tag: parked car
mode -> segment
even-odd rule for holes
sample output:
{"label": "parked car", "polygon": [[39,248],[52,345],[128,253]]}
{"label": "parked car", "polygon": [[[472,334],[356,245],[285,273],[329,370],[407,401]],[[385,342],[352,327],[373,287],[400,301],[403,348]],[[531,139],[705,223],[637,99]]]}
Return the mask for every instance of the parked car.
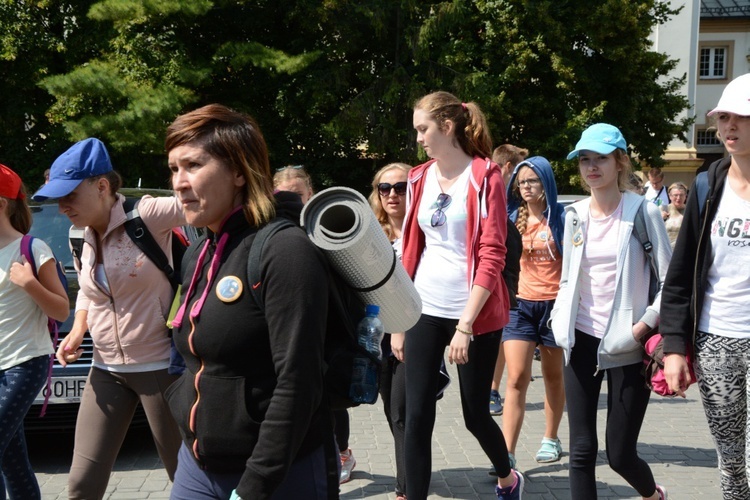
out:
{"label": "parked car", "polygon": [[587,195],[563,194],[558,195],[558,202],[564,206],[567,206],[573,203],[586,198],[590,196]]}
{"label": "parked car", "polygon": [[[25,431],[30,432],[57,430],[72,430],[75,426],[80,400],[93,359],[93,341],[87,332],[81,346],[84,350],[83,355],[75,362],[63,368],[55,358],[50,386],[51,392],[45,416],[39,417],[44,401],[44,395],[40,393],[28,413],[24,421]],[[53,200],[40,203],[31,202],[33,221],[30,234],[45,241],[64,266],[68,282],[68,293],[71,310],[71,314],[61,327],[59,334],[60,339],[64,338],[70,331],[73,324],[75,303],[79,288],[68,239],[68,232],[71,224],[68,218],[59,212],[57,203]],[[147,193],[156,196],[171,196],[172,192],[167,190],[121,189],[120,192],[126,196],[139,198]],[[139,405],[132,426],[142,427],[147,425],[145,415]],[[191,242],[200,237],[200,231],[186,225],[183,229]]]}

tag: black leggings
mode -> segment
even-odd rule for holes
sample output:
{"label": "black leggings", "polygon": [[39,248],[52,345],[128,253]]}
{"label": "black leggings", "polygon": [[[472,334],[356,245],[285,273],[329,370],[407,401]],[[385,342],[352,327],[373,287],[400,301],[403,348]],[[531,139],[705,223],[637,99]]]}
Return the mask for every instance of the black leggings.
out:
{"label": "black leggings", "polygon": [[380,391],[387,420],[394,439],[396,470],[396,493],[403,495],[406,490],[404,451],[405,413],[406,400],[405,393],[405,365],[392,356],[386,356],[383,360],[383,368],[381,374]]}
{"label": "black leggings", "polygon": [[[423,314],[415,326],[406,333],[405,346],[406,396],[407,403],[406,410],[405,451],[407,484],[406,495],[409,500],[424,500],[428,496],[431,471],[431,440],[436,414],[436,396],[438,388],[439,370],[446,346],[454,336],[457,320],[433,317]],[[490,389],[500,341],[500,331],[474,337],[468,350],[469,362],[458,366],[459,383],[463,414],[466,427],[475,437],[501,477],[511,474],[507,449],[502,432],[488,410],[487,399]]]}
{"label": "black leggings", "polygon": [[[604,372],[597,372],[597,350],[601,340],[576,330],[575,335],[575,346],[572,351],[569,364],[564,371],[564,379],[569,425],[569,441],[570,453],[569,476],[570,490],[576,499],[584,500],[597,499],[595,469],[598,451],[597,426],[597,408]],[[649,466],[637,455],[637,442],[648,404],[650,392],[645,386],[642,363],[607,369],[607,391],[606,453],[610,467],[621,476],[644,498],[655,493],[655,482]]]}

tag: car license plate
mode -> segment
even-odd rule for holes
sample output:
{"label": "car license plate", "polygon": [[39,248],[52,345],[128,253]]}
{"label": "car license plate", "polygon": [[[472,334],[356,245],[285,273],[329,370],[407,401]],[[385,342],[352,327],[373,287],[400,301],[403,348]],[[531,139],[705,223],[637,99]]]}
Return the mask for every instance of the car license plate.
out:
{"label": "car license plate", "polygon": [[[49,404],[71,403],[79,403],[84,389],[87,377],[83,376],[75,376],[73,377],[52,377],[50,385],[51,393],[49,400]],[[42,390],[34,402],[40,404],[44,402],[44,395]]]}

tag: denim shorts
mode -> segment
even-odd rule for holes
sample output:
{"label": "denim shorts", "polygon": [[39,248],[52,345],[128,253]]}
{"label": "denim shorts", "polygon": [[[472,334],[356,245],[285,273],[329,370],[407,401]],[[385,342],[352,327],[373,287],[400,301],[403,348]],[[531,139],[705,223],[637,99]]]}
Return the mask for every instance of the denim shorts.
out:
{"label": "denim shorts", "polygon": [[520,340],[533,342],[539,345],[551,347],[557,347],[552,330],[547,325],[555,300],[537,301],[531,301],[519,298],[517,298],[518,307],[510,310],[509,322],[503,330],[502,337],[502,341],[513,340]]}

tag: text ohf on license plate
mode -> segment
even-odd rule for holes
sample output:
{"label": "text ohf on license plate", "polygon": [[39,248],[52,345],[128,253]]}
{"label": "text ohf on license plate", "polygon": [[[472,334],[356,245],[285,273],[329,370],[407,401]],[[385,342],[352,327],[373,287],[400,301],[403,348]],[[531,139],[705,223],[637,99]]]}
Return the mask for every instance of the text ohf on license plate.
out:
{"label": "text ohf on license plate", "polygon": [[[86,377],[53,377],[51,381],[51,392],[49,404],[70,403],[76,403],[80,401],[86,382]],[[44,395],[41,391],[34,403],[38,402],[43,403],[44,399]]]}

